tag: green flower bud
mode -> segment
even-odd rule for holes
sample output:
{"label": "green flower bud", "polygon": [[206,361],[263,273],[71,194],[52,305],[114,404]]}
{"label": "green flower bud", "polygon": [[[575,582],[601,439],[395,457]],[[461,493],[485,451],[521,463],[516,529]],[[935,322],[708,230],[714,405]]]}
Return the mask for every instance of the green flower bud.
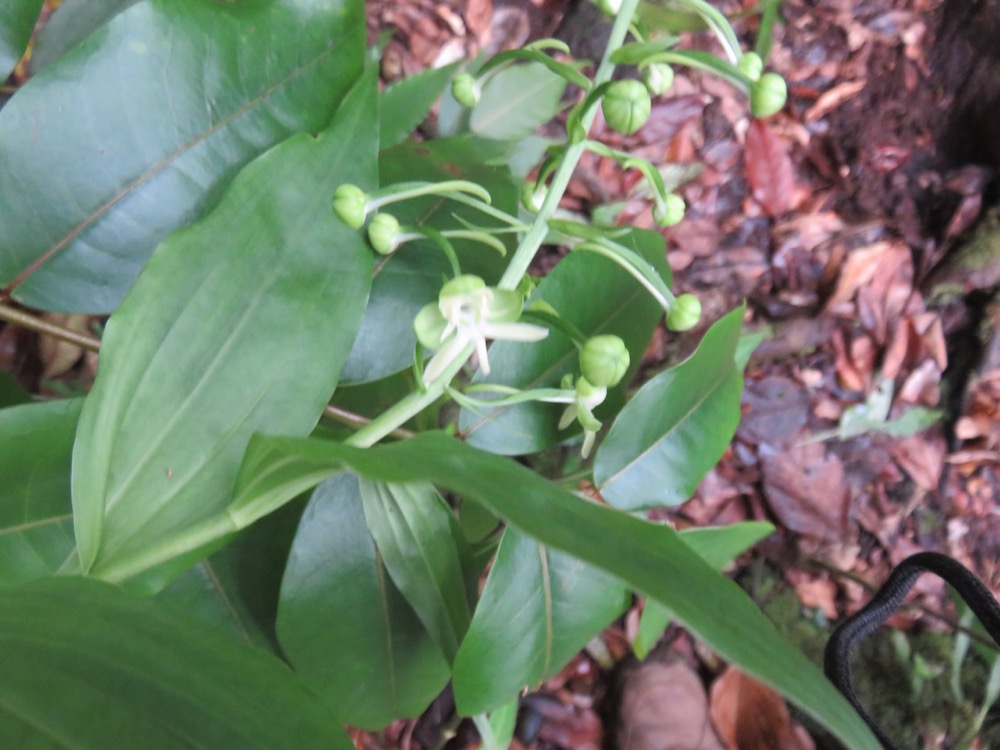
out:
{"label": "green flower bud", "polygon": [[627,371],[630,361],[630,355],[622,339],[615,335],[598,335],[587,340],[579,354],[579,359],[582,376],[593,386],[613,387],[619,383]]}
{"label": "green flower bud", "polygon": [[470,108],[474,107],[479,101],[481,94],[480,86],[474,76],[466,72],[457,74],[451,83],[451,92],[454,99],[460,104],[465,107]]}
{"label": "green flower bud", "polygon": [[606,121],[611,128],[626,135],[630,135],[636,132],[647,120],[650,114],[652,105],[649,92],[645,85],[639,81],[630,79],[613,83],[606,92],[602,102],[602,111]]}
{"label": "green flower bud", "polygon": [[666,319],[667,328],[674,331],[685,331],[691,329],[699,322],[701,315],[701,304],[699,299],[691,294],[681,294],[676,298]]}
{"label": "green flower bud", "polygon": [[369,241],[375,251],[382,255],[388,255],[395,251],[398,245],[398,236],[400,232],[400,226],[398,220],[390,214],[384,213],[378,213],[372,219],[368,227],[368,235]]}
{"label": "green flower bud", "polygon": [[605,14],[611,16],[616,16],[620,10],[622,5],[622,0],[594,0],[594,4]]}
{"label": "green flower bud", "polygon": [[368,196],[357,186],[352,184],[342,184],[336,190],[333,197],[332,205],[335,212],[343,222],[353,229],[360,229],[366,220]]}
{"label": "green flower bud", "polygon": [[432,302],[421,308],[414,320],[413,324],[418,340],[422,346],[428,349],[436,349],[441,346],[441,340],[448,323],[440,311],[437,302]]}
{"label": "green flower bud", "polygon": [[667,227],[675,225],[683,219],[686,209],[686,205],[683,199],[674,193],[669,193],[664,198],[662,203],[658,201],[653,208],[653,217],[658,226]]}
{"label": "green flower bud", "polygon": [[539,212],[543,202],[547,193],[547,187],[544,185],[537,186],[529,182],[524,184],[521,191],[521,202],[525,209],[533,213]]}
{"label": "green flower bud", "polygon": [[763,61],[757,53],[753,52],[748,52],[742,56],[738,62],[738,68],[752,81],[758,81],[763,71]]}
{"label": "green flower bud", "polygon": [[439,300],[444,300],[450,297],[463,297],[484,290],[486,287],[485,281],[480,277],[469,274],[465,274],[454,278],[444,284],[439,294]]}
{"label": "green flower bud", "polygon": [[654,63],[646,67],[643,74],[643,80],[651,95],[658,96],[664,94],[672,85],[674,78],[674,71],[670,66],[664,63]]}
{"label": "green flower bud", "polygon": [[765,73],[751,86],[750,95],[751,113],[758,118],[766,118],[780,111],[785,105],[787,98],[787,85],[784,79],[776,73]]}

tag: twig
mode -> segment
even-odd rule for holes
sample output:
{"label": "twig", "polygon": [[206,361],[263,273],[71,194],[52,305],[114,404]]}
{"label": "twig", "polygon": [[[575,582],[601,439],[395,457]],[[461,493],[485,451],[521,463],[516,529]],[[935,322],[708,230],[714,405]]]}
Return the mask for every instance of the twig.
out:
{"label": "twig", "polygon": [[[362,415],[331,405],[327,405],[324,410],[324,416],[325,416],[353,428],[361,428],[371,423],[371,419]],[[398,427],[387,434],[399,439],[405,439],[413,437],[415,433],[400,427]]]}
{"label": "twig", "polygon": [[100,343],[98,339],[85,335],[5,304],[0,303],[0,319],[38,333],[50,336],[93,352],[99,351]]}

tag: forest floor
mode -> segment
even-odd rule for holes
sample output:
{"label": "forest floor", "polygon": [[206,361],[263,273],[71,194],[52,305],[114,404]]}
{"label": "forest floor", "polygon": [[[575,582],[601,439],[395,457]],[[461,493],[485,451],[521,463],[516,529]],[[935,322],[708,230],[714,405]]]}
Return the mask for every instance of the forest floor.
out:
{"label": "forest floor", "polygon": [[[963,90],[973,43],[962,32],[969,18],[946,18],[941,0],[784,0],[768,64],[789,81],[789,104],[773,119],[752,121],[745,99],[717,79],[679,69],[672,90],[655,102],[651,119],[636,135],[624,138],[596,123],[596,137],[676,169],[689,210],[683,223],[664,232],[678,288],[701,297],[706,325],[747,300],[747,328],[765,334],[747,369],[742,421],[732,446],[689,502],[667,514],[678,528],[768,519],[779,531],[739,561],[733,573],[783,629],[817,659],[831,623],[858,609],[897,563],[920,549],[946,552],[972,568],[994,591],[1000,584],[1000,517],[995,499],[1000,482],[1000,339],[993,338],[997,275],[989,203],[996,158],[972,131],[978,91]],[[781,700],[744,681],[674,626],[641,668],[629,654],[641,602],[523,705],[518,747],[542,749],[769,748],[788,750],[836,746],[797,727]],[[590,8],[561,0],[412,0],[369,5],[371,35],[392,30],[382,67],[387,80],[470,55],[510,48],[544,35],[565,38],[580,58],[601,54],[601,28]],[[871,710],[899,736],[925,747],[956,747],[982,697],[984,667],[967,698],[949,689],[956,617],[940,580],[925,575],[917,584],[912,606],[892,621],[906,635],[871,652],[873,691],[900,694]],[[618,222],[653,228],[648,205],[637,193],[636,178],[597,158],[583,162],[565,204],[581,212],[624,200]],[[476,747],[475,734],[462,725],[447,739],[448,696],[419,721],[398,723],[380,735],[358,735],[364,748]],[[687,353],[662,329],[646,353],[646,374]],[[749,48],[755,42],[757,19],[750,14],[737,28]],[[682,44],[710,47],[711,39],[693,33]],[[765,728],[754,735],[748,717],[758,717]],[[733,13],[752,9],[749,2],[724,8]],[[984,733],[997,718],[987,714]]]}

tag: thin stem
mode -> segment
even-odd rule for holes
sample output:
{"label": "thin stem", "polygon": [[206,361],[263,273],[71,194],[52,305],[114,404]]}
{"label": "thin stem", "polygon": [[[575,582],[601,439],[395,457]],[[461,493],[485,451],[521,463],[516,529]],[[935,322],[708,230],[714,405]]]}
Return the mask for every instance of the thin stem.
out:
{"label": "thin stem", "polygon": [[393,432],[397,428],[435,402],[444,393],[445,389],[466,363],[474,350],[474,344],[469,343],[461,353],[448,366],[436,380],[426,386],[424,390],[417,390],[402,399],[358,431],[345,440],[344,444],[358,447],[370,447]]}
{"label": "thin stem", "polygon": [[[561,164],[553,177],[539,213],[510,262],[498,285],[502,289],[514,290],[529,267],[548,232],[548,218],[553,215],[586,148],[584,142],[568,145]],[[594,89],[610,79],[615,67],[610,55],[623,44],[640,0],[624,0],[618,13],[603,58],[594,77]],[[596,115],[596,107],[591,107],[580,120],[583,130],[589,130]]]}
{"label": "thin stem", "polygon": [[100,341],[92,337],[85,335],[30,314],[8,305],[0,303],[0,319],[38,333],[50,336],[93,352],[99,351]]}

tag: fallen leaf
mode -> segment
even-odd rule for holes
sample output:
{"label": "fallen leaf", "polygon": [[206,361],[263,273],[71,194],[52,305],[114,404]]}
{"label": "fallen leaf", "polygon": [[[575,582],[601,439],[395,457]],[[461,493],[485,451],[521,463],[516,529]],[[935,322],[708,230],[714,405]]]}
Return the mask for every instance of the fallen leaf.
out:
{"label": "fallen leaf", "polygon": [[777,137],[767,123],[755,119],[750,123],[745,142],[745,159],[746,175],[755,199],[769,216],[778,217],[799,206],[806,195],[797,183],[791,158],[784,142]]}
{"label": "fallen leaf", "polygon": [[784,449],[777,449],[768,445],[762,445],[759,450],[763,475],[765,499],[780,522],[789,530],[834,542],[844,535],[847,497],[843,464],[837,456],[828,452],[824,444],[815,442]]}
{"label": "fallen leaf", "polygon": [[804,732],[798,731],[793,727],[787,705],[777,692],[731,666],[714,682],[711,689],[711,715],[716,728],[726,741],[727,750],[813,750],[815,746]]}
{"label": "fallen leaf", "polygon": [[712,730],[709,718],[708,699],[700,679],[687,665],[679,661],[671,663],[650,660],[626,674],[619,711],[619,729],[617,735],[618,750],[663,750],[667,748],[707,750],[722,750],[722,746]]}

